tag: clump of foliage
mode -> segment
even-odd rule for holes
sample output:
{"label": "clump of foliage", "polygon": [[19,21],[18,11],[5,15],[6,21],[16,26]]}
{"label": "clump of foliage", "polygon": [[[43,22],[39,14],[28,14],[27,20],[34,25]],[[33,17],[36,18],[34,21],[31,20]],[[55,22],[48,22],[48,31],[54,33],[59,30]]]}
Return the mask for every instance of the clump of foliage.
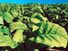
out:
{"label": "clump of foliage", "polygon": [[[56,11],[58,10],[54,8],[55,6],[52,7],[52,5],[48,6],[47,5],[33,4],[22,5],[6,4],[0,4],[0,47],[5,47],[3,48],[11,47],[9,48],[14,49],[16,48],[22,44],[22,46],[23,50],[30,51],[31,48],[33,49],[31,50],[36,50],[46,46],[51,48],[56,47],[61,47],[65,48],[67,47],[67,43],[68,37],[67,33],[64,28],[58,25],[59,24],[51,23],[54,22],[56,20],[58,20],[62,17],[58,15],[60,14],[57,14],[58,13],[60,13],[60,11],[57,12]],[[67,17],[67,13],[65,13],[66,15],[64,15],[66,18],[63,19],[67,19]],[[49,18],[50,15],[52,19],[50,20],[48,20]],[[26,49],[24,46],[27,46]],[[29,47],[31,44],[31,47],[27,48]],[[56,13],[56,15],[55,14],[54,12],[56,12]],[[65,7],[67,5],[66,3]],[[63,27],[62,23],[61,24]],[[58,9],[60,9],[59,7]],[[67,9],[66,7],[65,9]],[[27,45],[28,44],[29,44],[28,46]],[[52,9],[54,10],[51,10]],[[47,13],[49,14],[46,14]],[[67,22],[66,23],[67,25]]]}

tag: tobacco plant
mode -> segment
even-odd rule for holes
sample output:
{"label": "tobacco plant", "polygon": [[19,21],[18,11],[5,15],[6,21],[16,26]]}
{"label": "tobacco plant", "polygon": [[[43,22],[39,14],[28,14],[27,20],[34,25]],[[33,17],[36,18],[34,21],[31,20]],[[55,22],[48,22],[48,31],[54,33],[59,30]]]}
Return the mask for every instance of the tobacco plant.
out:
{"label": "tobacco plant", "polygon": [[[51,48],[56,47],[61,47],[66,48],[67,47],[67,43],[68,37],[67,33],[65,29],[59,25],[51,22],[46,18],[48,17],[42,16],[45,14],[42,12],[45,12],[41,9],[42,7],[41,8],[39,4],[38,8],[37,6],[32,8],[32,10],[36,11],[32,13],[28,13],[30,8],[22,6],[23,5],[17,5],[19,6],[15,5],[11,5],[11,3],[10,6],[13,6],[15,7],[10,7],[9,6],[9,5],[6,5],[10,8],[9,9],[9,11],[7,8],[3,8],[6,6],[0,8],[1,9],[3,10],[0,10],[0,47],[11,47],[9,48],[13,49],[17,48],[20,44],[24,43],[23,44],[27,42],[31,44],[32,46],[33,43],[37,43],[39,47],[39,44],[41,44],[39,48],[35,47],[36,48],[32,47],[36,50],[35,51],[38,49],[43,47],[44,46],[42,45],[47,46]],[[25,11],[24,8],[29,8],[27,10],[28,12]],[[36,12],[37,10],[35,9],[39,9],[38,12]],[[16,10],[17,7],[18,10]],[[20,6],[22,7],[19,7]],[[7,10],[4,10],[5,9]]]}

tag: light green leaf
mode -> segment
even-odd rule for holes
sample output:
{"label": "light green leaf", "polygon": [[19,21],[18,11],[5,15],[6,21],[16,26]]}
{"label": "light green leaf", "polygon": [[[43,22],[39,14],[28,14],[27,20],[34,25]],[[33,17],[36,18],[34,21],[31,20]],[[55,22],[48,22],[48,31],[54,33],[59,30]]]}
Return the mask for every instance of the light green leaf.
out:
{"label": "light green leaf", "polygon": [[17,30],[14,35],[13,38],[14,41],[18,43],[19,42],[20,44],[23,40],[23,30]]}
{"label": "light green leaf", "polygon": [[11,36],[1,35],[0,36],[0,47],[3,46],[1,47],[6,46],[8,46],[12,48],[13,48],[17,47],[17,44],[9,37]]}
{"label": "light green leaf", "polygon": [[4,13],[3,16],[4,20],[8,23],[12,23],[13,22],[13,18],[11,14],[8,12]]}
{"label": "light green leaf", "polygon": [[38,49],[34,49],[34,51],[40,51]]}
{"label": "light green leaf", "polygon": [[0,34],[4,35],[3,34],[3,30],[2,27],[4,26],[0,26]]}
{"label": "light green leaf", "polygon": [[40,23],[40,20],[36,18],[31,18],[31,22],[36,23],[34,24]]}
{"label": "light green leaf", "polygon": [[18,16],[18,12],[14,10],[9,11],[12,13],[13,17],[17,17]]}
{"label": "light green leaf", "polygon": [[48,21],[47,18],[42,16],[41,14],[36,13],[32,15],[31,18],[36,18],[40,20],[41,21]]}
{"label": "light green leaf", "polygon": [[27,28],[27,27],[24,23],[20,22],[15,22],[10,25],[11,31],[18,29],[17,30],[19,29],[22,30],[26,30]]}
{"label": "light green leaf", "polygon": [[3,19],[4,18],[0,17],[0,24],[3,24]]}
{"label": "light green leaf", "polygon": [[67,42],[68,38],[67,33],[64,28],[56,24],[49,22],[46,23],[45,21],[44,24],[43,22],[39,29],[37,33],[39,35],[35,38],[32,37],[31,40],[29,37],[30,40],[35,42],[47,45],[51,47],[62,47],[66,48],[67,44]]}
{"label": "light green leaf", "polygon": [[35,25],[32,25],[32,29],[34,30],[31,31],[35,31],[39,29],[39,27]]}

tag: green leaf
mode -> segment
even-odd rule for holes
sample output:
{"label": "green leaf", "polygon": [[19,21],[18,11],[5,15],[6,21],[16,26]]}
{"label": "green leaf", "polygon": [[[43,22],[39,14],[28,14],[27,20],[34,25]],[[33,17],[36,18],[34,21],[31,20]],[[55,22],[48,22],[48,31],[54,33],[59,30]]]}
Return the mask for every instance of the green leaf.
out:
{"label": "green leaf", "polygon": [[40,21],[40,20],[36,18],[31,18],[31,22],[36,24],[41,22]]}
{"label": "green leaf", "polygon": [[34,6],[33,5],[32,10],[35,10],[40,13],[43,13],[43,11],[41,7],[42,6],[37,5],[39,6]]}
{"label": "green leaf", "polygon": [[46,22],[42,23],[42,24],[39,29],[37,33],[35,33],[39,35],[35,38],[31,37],[33,38],[29,38],[30,40],[35,42],[47,45],[51,47],[62,47],[66,48],[67,44],[67,42],[68,38],[67,33],[64,28],[56,24],[49,22]]}
{"label": "green leaf", "polygon": [[0,17],[0,24],[3,24],[3,19],[4,18]]}
{"label": "green leaf", "polygon": [[42,16],[41,14],[36,13],[32,15],[31,18],[36,18],[40,20],[41,21],[48,21],[47,18]]}
{"label": "green leaf", "polygon": [[11,14],[12,12],[13,17],[17,17],[18,16],[18,12],[15,10],[10,10]]}
{"label": "green leaf", "polygon": [[[12,48],[13,48],[17,47],[17,43],[13,41],[9,35],[9,30],[6,26],[2,27],[4,26],[0,26],[0,47],[3,46],[1,47],[6,46],[8,46]],[[4,35],[5,34],[7,35]]]}
{"label": "green leaf", "polygon": [[0,26],[0,35],[2,33],[3,35],[3,33],[7,35],[9,35],[9,28],[8,28],[5,26]]}
{"label": "green leaf", "polygon": [[9,28],[8,28],[5,26],[4,25],[3,32],[4,33],[6,34],[9,35]]}
{"label": "green leaf", "polygon": [[3,46],[1,47],[6,46],[8,46],[12,48],[13,48],[17,47],[17,44],[9,37],[11,36],[1,35],[0,36],[0,47]]}
{"label": "green leaf", "polygon": [[32,25],[32,31],[35,31],[39,29],[39,27],[35,25]]}
{"label": "green leaf", "polygon": [[3,16],[4,20],[8,23],[12,23],[13,22],[13,18],[11,14],[8,12],[4,13]]}
{"label": "green leaf", "polygon": [[24,23],[20,22],[15,22],[10,25],[11,31],[18,29],[17,30],[19,29],[22,30],[27,30],[27,27]]}
{"label": "green leaf", "polygon": [[0,34],[3,34],[3,30],[2,27],[4,27],[0,25]]}
{"label": "green leaf", "polygon": [[39,6],[38,5],[38,10],[42,13],[44,13],[41,7]]}
{"label": "green leaf", "polygon": [[21,43],[22,42],[24,37],[23,36],[23,30],[17,30],[14,34],[13,39],[14,41],[18,43],[18,42]]}
{"label": "green leaf", "polygon": [[34,51],[40,51],[38,49],[34,49]]}

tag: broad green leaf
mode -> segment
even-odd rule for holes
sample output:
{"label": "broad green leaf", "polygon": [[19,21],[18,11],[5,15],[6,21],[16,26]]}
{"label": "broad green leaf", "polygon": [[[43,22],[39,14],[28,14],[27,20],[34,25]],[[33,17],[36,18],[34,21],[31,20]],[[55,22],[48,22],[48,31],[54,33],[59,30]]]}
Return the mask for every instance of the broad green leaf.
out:
{"label": "broad green leaf", "polygon": [[4,20],[8,23],[12,23],[13,22],[13,18],[11,14],[8,12],[4,13],[3,16]]}
{"label": "broad green leaf", "polygon": [[10,25],[11,31],[18,29],[17,30],[19,29],[22,30],[26,30],[27,28],[27,27],[24,23],[20,22],[15,22]]}
{"label": "broad green leaf", "polygon": [[4,18],[0,17],[0,24],[3,24],[3,19]]}
{"label": "broad green leaf", "polygon": [[23,30],[17,30],[14,34],[13,39],[16,43],[17,42],[21,43],[22,42],[24,37],[23,36]]}
{"label": "broad green leaf", "polygon": [[1,35],[0,36],[0,47],[7,46],[12,47],[10,48],[14,48],[17,47],[17,43],[14,42],[10,37],[11,36]]}
{"label": "broad green leaf", "polygon": [[39,29],[37,33],[39,35],[35,38],[32,37],[31,40],[29,37],[30,40],[35,42],[47,45],[51,47],[62,47],[66,48],[67,44],[67,42],[68,38],[67,33],[64,28],[56,24],[49,22],[46,23],[45,21],[44,24],[43,22]]}

